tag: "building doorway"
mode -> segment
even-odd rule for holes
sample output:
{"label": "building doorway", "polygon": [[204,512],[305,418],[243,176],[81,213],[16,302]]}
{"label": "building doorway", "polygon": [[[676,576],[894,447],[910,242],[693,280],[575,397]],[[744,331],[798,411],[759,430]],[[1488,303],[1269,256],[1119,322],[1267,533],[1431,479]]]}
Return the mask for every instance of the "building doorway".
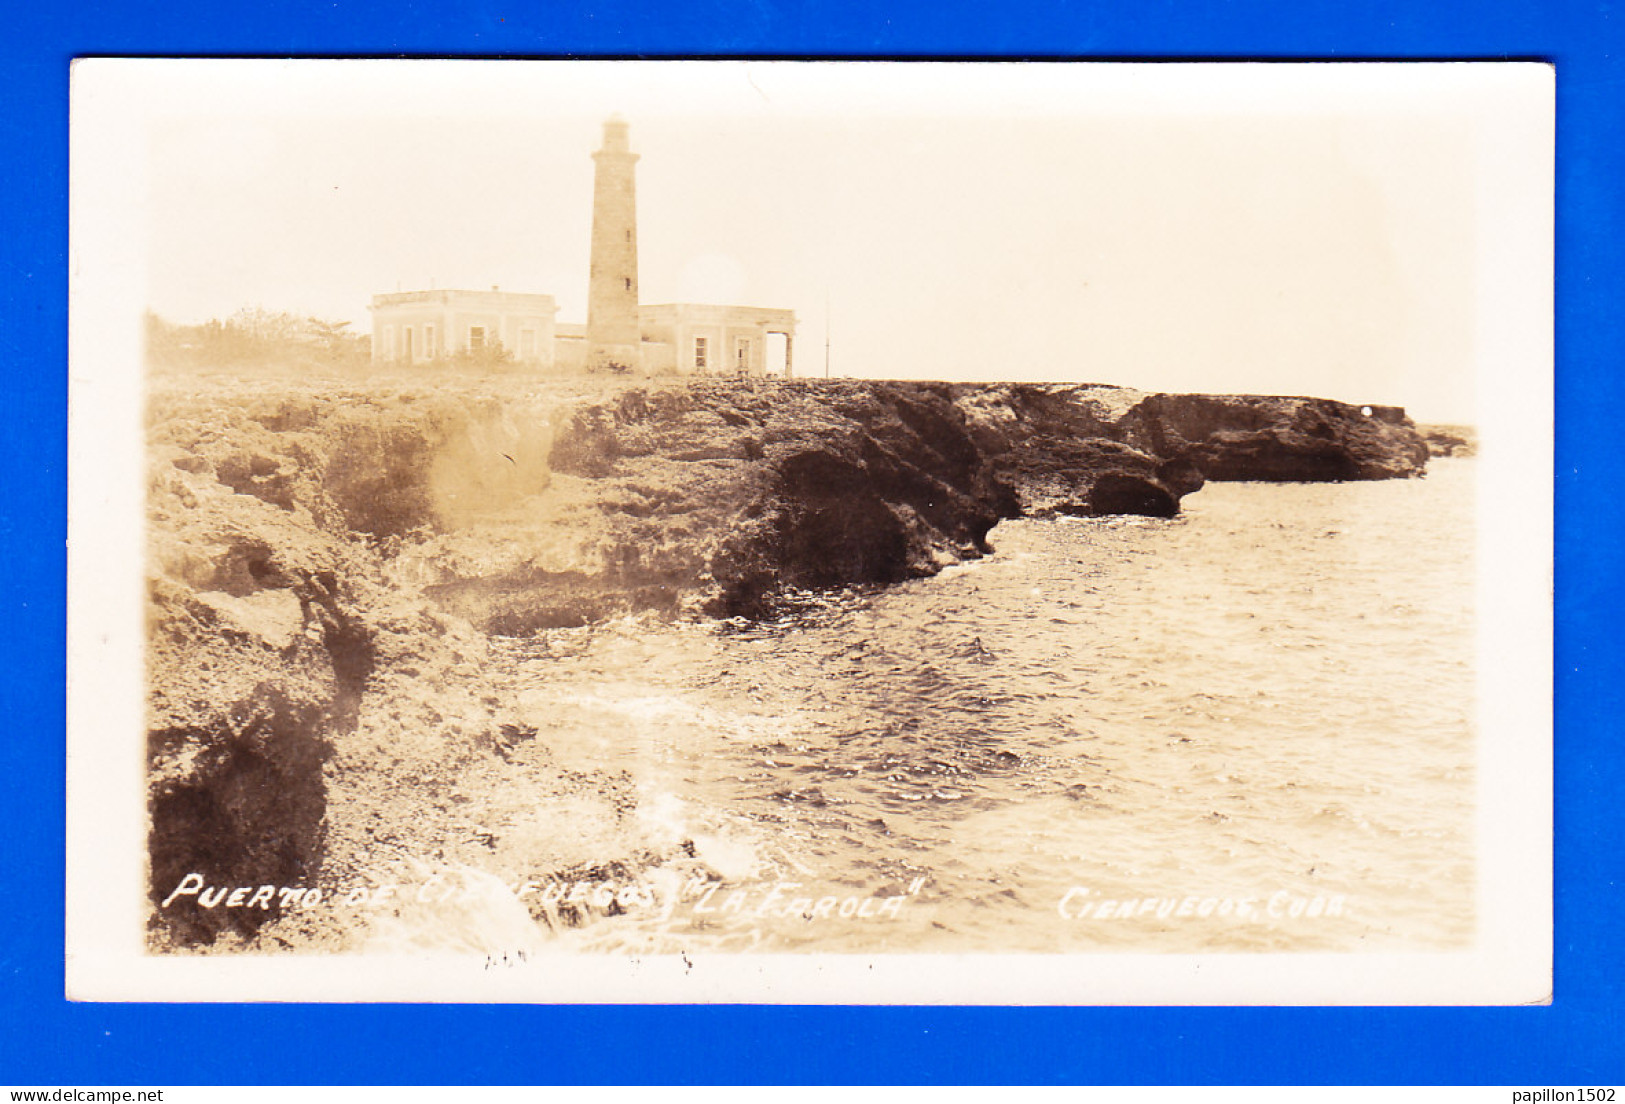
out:
{"label": "building doorway", "polygon": [[781,332],[768,332],[766,336],[764,353],[765,355],[764,368],[767,376],[788,377],[790,373],[789,348],[789,336]]}

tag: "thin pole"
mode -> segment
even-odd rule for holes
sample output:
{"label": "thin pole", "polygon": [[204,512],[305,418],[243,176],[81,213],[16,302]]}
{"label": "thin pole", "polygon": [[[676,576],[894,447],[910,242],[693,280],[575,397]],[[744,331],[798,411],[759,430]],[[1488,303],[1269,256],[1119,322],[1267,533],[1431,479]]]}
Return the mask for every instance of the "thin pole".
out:
{"label": "thin pole", "polygon": [[825,365],[825,376],[826,380],[830,378],[830,302],[828,293],[826,290],[826,320]]}

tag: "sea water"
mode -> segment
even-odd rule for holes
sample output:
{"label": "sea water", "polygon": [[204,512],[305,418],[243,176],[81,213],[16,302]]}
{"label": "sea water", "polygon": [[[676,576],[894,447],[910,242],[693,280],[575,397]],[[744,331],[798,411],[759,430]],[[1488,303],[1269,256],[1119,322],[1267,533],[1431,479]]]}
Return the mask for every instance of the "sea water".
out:
{"label": "sea water", "polygon": [[1331,484],[1214,483],[1185,499],[1181,517],[1019,520],[995,528],[992,556],[889,589],[820,595],[795,614],[768,623],[627,621],[503,642],[524,711],[561,764],[629,772],[638,782],[640,816],[671,837],[693,861],[563,934],[581,948],[611,951],[1011,952],[1405,950],[1463,946],[1475,927],[1473,461],[1434,460],[1425,479]]}

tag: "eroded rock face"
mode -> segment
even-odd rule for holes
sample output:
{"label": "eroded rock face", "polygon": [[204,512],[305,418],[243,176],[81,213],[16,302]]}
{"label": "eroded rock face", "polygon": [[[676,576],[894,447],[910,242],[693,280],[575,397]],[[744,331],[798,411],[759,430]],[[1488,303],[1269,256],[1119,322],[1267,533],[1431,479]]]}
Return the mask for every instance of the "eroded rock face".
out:
{"label": "eroded rock face", "polygon": [[[517,479],[506,463],[482,481],[447,473],[470,450],[469,435],[492,434],[479,407],[414,408],[411,403],[291,395],[281,387],[266,394],[159,393],[149,410],[148,575],[148,733],[149,897],[158,904],[191,874],[212,886],[309,887],[319,878],[328,809],[323,773],[338,736],[354,727],[376,662],[371,609],[386,588],[380,571],[390,544],[460,515],[455,495],[478,496],[494,481]],[[194,896],[152,914],[154,945],[209,944],[225,932],[247,938],[281,914],[280,895],[266,908],[205,907]],[[498,435],[495,443],[529,460],[524,444]]]}
{"label": "eroded rock face", "polygon": [[1167,460],[1189,463],[1208,479],[1218,481],[1341,481],[1415,477],[1424,473],[1428,449],[1403,411],[1392,407],[1358,407],[1323,399],[1244,396],[1150,395],[1125,416],[1121,425],[1127,437]]}
{"label": "eroded rock face", "polygon": [[1474,427],[1465,425],[1425,425],[1416,427],[1427,445],[1430,457],[1470,457],[1477,454],[1477,432]]}
{"label": "eroded rock face", "polygon": [[1177,515],[1179,499],[1202,485],[1200,473],[1190,466],[1167,466],[1160,456],[1128,438],[1121,423],[1139,393],[1085,385],[1011,385],[959,385],[953,389],[957,405],[965,413],[975,439],[1001,476],[1016,488],[1022,514],[1030,516],[1095,516],[1120,513],[1167,517]]}
{"label": "eroded rock face", "polygon": [[827,402],[828,415],[810,427],[792,410],[777,411],[764,430],[765,493],[752,504],[754,542],[732,542],[712,568],[730,581],[712,603],[719,613],[753,612],[763,594],[780,587],[811,588],[896,581],[933,572],[950,563],[977,558],[988,552],[987,534],[1000,519],[1017,514],[1015,497],[971,439],[963,418],[944,393],[924,386],[851,384],[839,388],[809,389],[798,395],[798,407]]}
{"label": "eroded rock face", "polygon": [[[233,491],[208,473],[159,462],[150,488],[148,677],[149,681],[149,893],[157,903],[192,873],[217,884],[290,886],[308,884],[319,862],[325,798],[320,775],[333,729],[352,722],[372,663],[369,637],[341,580],[358,566],[349,550],[300,523],[285,507]],[[276,905],[266,909],[188,908],[167,913],[154,934],[162,941],[209,942],[225,930],[248,936],[279,913]]]}
{"label": "eroded rock face", "polygon": [[[984,554],[988,530],[1017,509],[1013,495],[972,440],[963,417],[944,389],[918,385],[861,383],[760,385],[700,382],[663,391],[633,391],[573,414],[554,442],[553,469],[591,484],[566,483],[536,503],[536,509],[568,524],[578,533],[567,595],[551,586],[566,565],[536,576],[535,603],[580,602],[598,611],[617,604],[612,598],[581,593],[597,578],[634,606],[696,609],[723,616],[760,614],[785,589],[893,582]],[[559,624],[576,619],[570,612],[556,611],[535,616]]]}
{"label": "eroded rock face", "polygon": [[1105,385],[963,385],[955,387],[956,402],[966,414],[978,443],[1019,489],[1024,513],[1137,513],[1171,517],[1181,497],[1199,489],[1204,481],[1335,481],[1413,477],[1423,474],[1429,450],[1403,411],[1392,407],[1361,407],[1313,398],[1145,394]]}

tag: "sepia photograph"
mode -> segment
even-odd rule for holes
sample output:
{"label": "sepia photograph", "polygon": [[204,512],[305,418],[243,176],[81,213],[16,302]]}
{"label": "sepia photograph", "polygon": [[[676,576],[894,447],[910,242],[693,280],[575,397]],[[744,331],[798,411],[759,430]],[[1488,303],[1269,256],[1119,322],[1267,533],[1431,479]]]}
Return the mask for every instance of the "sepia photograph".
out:
{"label": "sepia photograph", "polygon": [[69,533],[68,995],[74,999],[1066,1004],[1542,1003],[1551,995],[1552,75],[1547,65],[1495,63],[1242,64],[90,60],[74,70]]}

